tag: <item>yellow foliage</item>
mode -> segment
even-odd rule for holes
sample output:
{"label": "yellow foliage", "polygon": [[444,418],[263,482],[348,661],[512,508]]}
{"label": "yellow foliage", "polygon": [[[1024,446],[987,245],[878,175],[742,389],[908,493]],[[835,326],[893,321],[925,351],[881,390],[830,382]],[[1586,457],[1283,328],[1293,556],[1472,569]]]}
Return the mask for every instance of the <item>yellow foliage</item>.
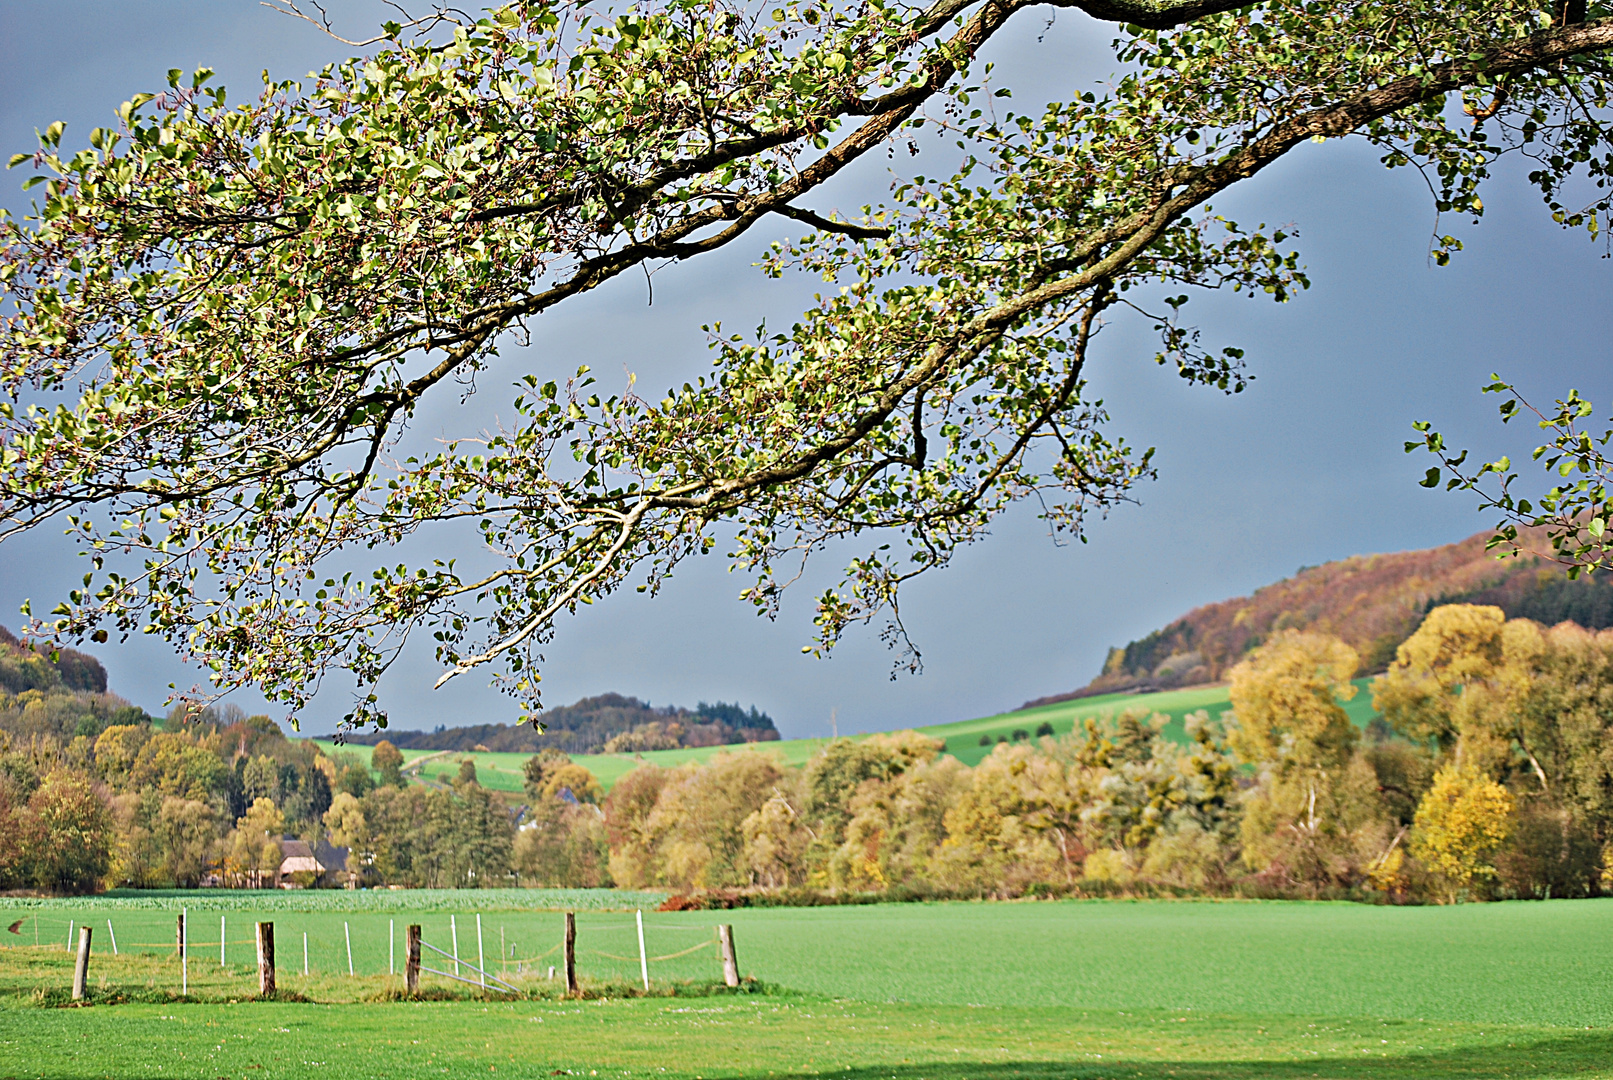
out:
{"label": "yellow foliage", "polygon": [[960,859],[972,859],[980,870],[980,882],[1001,886],[1020,880],[1049,880],[1065,862],[1040,819],[1051,798],[1056,800],[1066,780],[1062,763],[1028,746],[1001,744],[973,770],[972,783],[962,791],[943,817],[946,836],[939,852],[955,871]]}
{"label": "yellow foliage", "polygon": [[[779,762],[772,755],[751,751],[717,754],[702,765],[691,763],[670,772],[643,824],[651,849],[659,849],[659,865],[654,872],[658,883],[679,888],[720,888],[748,884],[751,876],[746,860],[745,820],[770,799],[785,776]],[[612,874],[617,872],[617,859],[612,855]]]}
{"label": "yellow foliage", "polygon": [[783,794],[775,792],[760,808],[747,816],[742,825],[745,840],[744,859],[754,880],[769,887],[787,887],[792,884],[792,875],[801,864],[802,857],[811,837],[794,806]]}
{"label": "yellow foliage", "polygon": [[1398,647],[1396,659],[1373,684],[1373,704],[1396,730],[1419,743],[1435,739],[1447,748],[1455,743],[1459,727],[1454,711],[1465,689],[1491,678],[1503,659],[1505,616],[1499,607],[1460,604],[1440,606],[1429,613],[1417,631]]}
{"label": "yellow foliage", "polygon": [[598,804],[603,798],[603,788],[597,778],[585,767],[573,762],[561,766],[549,774],[543,787],[543,797],[548,800],[557,799],[562,788],[568,788],[579,802]]}
{"label": "yellow foliage", "polygon": [[368,843],[368,828],[361,804],[352,794],[344,791],[335,794],[330,808],[323,817],[323,822],[328,830],[332,844],[356,850]]}
{"label": "yellow foliage", "polygon": [[945,741],[911,730],[902,730],[896,732],[874,734],[863,741],[865,745],[885,751],[896,763],[898,769],[906,771],[916,765],[934,760],[945,749]]}
{"label": "yellow foliage", "polygon": [[132,769],[139,751],[151,733],[146,727],[138,725],[112,725],[102,731],[95,741],[94,754],[103,775],[110,779],[114,778],[121,779]]}
{"label": "yellow foliage", "polygon": [[1375,890],[1388,893],[1399,893],[1405,891],[1407,882],[1405,870],[1405,852],[1397,845],[1387,853],[1368,869],[1368,878]]}
{"label": "yellow foliage", "polygon": [[1124,886],[1132,883],[1136,877],[1136,873],[1129,861],[1125,852],[1114,849],[1105,848],[1088,853],[1083,866],[1083,875],[1087,880],[1106,882]]}
{"label": "yellow foliage", "polygon": [[1357,735],[1338,700],[1348,700],[1355,692],[1350,680],[1360,664],[1356,651],[1332,635],[1288,630],[1256,650],[1230,672],[1230,696],[1236,721],[1228,734],[1232,748],[1244,761],[1319,768],[1337,767],[1347,761]]}
{"label": "yellow foliage", "polygon": [[274,882],[282,861],[282,850],[279,839],[285,828],[284,816],[272,800],[260,797],[256,799],[245,815],[238,820],[236,829],[226,844],[224,859],[225,873],[234,880],[255,886]]}
{"label": "yellow foliage", "polygon": [[1507,790],[1471,765],[1452,765],[1440,770],[1416,811],[1412,841],[1412,854],[1449,883],[1449,898],[1453,903],[1460,891],[1495,874],[1488,862],[1506,840],[1509,820],[1515,805]]}

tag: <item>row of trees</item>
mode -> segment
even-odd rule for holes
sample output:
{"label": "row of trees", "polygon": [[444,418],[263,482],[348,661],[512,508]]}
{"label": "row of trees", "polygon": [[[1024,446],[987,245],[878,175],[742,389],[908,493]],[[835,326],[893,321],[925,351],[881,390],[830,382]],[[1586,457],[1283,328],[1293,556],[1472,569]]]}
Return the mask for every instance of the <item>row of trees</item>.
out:
{"label": "row of trees", "polygon": [[615,884],[683,889],[815,887],[976,894],[1167,889],[1218,894],[1390,897],[1397,900],[1588,895],[1603,890],[1613,837],[1613,634],[1506,619],[1497,608],[1455,604],[1434,610],[1370,689],[1382,717],[1362,733],[1339,704],[1355,694],[1356,651],[1326,634],[1289,632],[1274,637],[1231,672],[1232,712],[1216,720],[1201,712],[1188,718],[1186,742],[1164,737],[1168,718],[1131,713],[1087,723],[1065,737],[1001,744],[973,769],[942,753],[942,743],[911,733],[836,742],[798,770],[765,754],[733,753],[674,769],[644,765],[618,782],[597,813],[585,805],[543,811],[542,825],[522,833],[523,873],[547,884]]}
{"label": "row of trees", "polygon": [[108,884],[133,886],[196,885],[216,871],[231,885],[261,884],[277,878],[284,835],[318,840],[335,793],[368,791],[376,782],[357,760],[334,760],[309,740],[288,740],[268,717],[244,717],[238,710],[176,711],[159,724],[136,708],[100,709],[99,696],[43,695],[32,689],[0,701],[0,887],[82,892]]}
{"label": "row of trees", "polygon": [[1433,610],[1370,689],[1381,716],[1363,733],[1344,712],[1360,658],[1337,637],[1289,631],[1275,636],[1231,672],[1231,713],[1188,716],[1183,737],[1164,716],[1132,712],[1088,721],[1069,734],[1003,742],[973,768],[945,753],[942,742],[911,732],[835,741],[798,769],[757,747],[674,768],[640,765],[606,793],[586,767],[553,748],[528,760],[524,813],[480,784],[470,760],[432,784],[406,783],[399,751],[382,742],[369,765],[284,736],[267,719],[220,716],[107,726],[96,735],[14,737],[0,760],[0,884],[80,892],[103,884],[192,886],[216,870],[228,885],[255,886],[275,881],[287,835],[350,847],[349,869],[358,883],[433,887],[514,884],[768,890],[798,888],[978,895],[1169,890],[1215,894],[1390,897],[1397,900],[1592,895],[1613,884],[1613,632],[1506,619],[1498,608],[1454,604]]}

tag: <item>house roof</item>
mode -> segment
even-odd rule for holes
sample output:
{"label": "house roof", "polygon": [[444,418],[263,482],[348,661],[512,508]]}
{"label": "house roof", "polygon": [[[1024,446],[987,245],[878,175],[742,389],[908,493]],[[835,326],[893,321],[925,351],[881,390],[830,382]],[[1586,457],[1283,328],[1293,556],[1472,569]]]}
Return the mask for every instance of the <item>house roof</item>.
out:
{"label": "house roof", "polygon": [[298,872],[311,872],[321,874],[331,871],[344,871],[347,867],[349,848],[332,845],[327,839],[320,839],[314,846],[303,840],[288,837],[281,840],[283,859],[280,869],[282,875]]}
{"label": "house roof", "polygon": [[310,845],[306,842],[298,839],[284,838],[281,841],[281,850],[285,858],[306,858],[313,857],[314,853]]}
{"label": "house roof", "polygon": [[342,871],[346,870],[349,854],[349,848],[336,846],[330,843],[328,839],[321,838],[314,853],[316,857],[327,870]]}
{"label": "house roof", "polygon": [[281,842],[283,858],[280,868],[281,875],[301,872],[323,873],[325,868],[315,856],[309,844],[302,840],[286,839]]}

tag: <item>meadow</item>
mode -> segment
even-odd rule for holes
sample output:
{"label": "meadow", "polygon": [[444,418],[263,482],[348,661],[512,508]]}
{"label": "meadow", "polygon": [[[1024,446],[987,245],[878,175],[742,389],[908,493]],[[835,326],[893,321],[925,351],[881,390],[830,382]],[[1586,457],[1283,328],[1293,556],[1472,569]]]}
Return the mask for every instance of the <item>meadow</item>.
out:
{"label": "meadow", "polygon": [[[612,893],[578,905],[578,969],[600,999],[565,1002],[547,977],[562,930],[559,911],[500,908],[500,891],[443,896],[435,912],[401,904],[390,912],[360,893],[350,911],[264,902],[276,923],[282,989],[309,997],[309,1003],[254,1003],[249,910],[227,910],[226,965],[218,965],[218,915],[207,894],[191,894],[191,1002],[166,999],[179,980],[169,909],[1,902],[0,919],[25,921],[0,954],[0,1076],[330,1076],[557,1075],[945,1077],[1561,1076],[1613,1076],[1613,900],[1397,908],[1298,902],[1104,901],[915,904],[643,914],[649,955],[654,992],[681,996],[627,997],[638,977],[634,915],[607,909]],[[387,974],[388,923],[422,922],[427,941],[449,948],[452,914],[462,956],[475,957],[478,910],[488,964],[532,992],[516,1002],[427,975],[434,1002],[381,1001],[402,980]],[[69,975],[68,922],[96,919],[92,998],[132,997],[132,1003],[59,1009]],[[742,971],[760,982],[739,995],[712,987],[719,974],[711,927],[719,920],[734,924]],[[123,953],[113,961],[101,936],[111,918]],[[301,933],[310,935],[310,975],[301,975]],[[347,976],[343,922],[352,939],[355,976]]]}
{"label": "meadow", "polygon": [[[1111,694],[1063,702],[981,718],[916,728],[919,732],[944,741],[946,753],[973,767],[988,754],[999,738],[1012,738],[1016,731],[1033,732],[1044,723],[1050,725],[1055,736],[1066,735],[1090,717],[1099,717],[1134,708],[1169,717],[1163,733],[1169,738],[1186,742],[1185,716],[1202,708],[1215,718],[1231,706],[1226,686],[1219,685],[1145,694]],[[829,740],[814,738],[720,747],[693,748],[626,754],[576,755],[608,791],[620,777],[644,762],[671,768],[690,761],[703,762],[719,752],[769,753],[791,766],[803,765]],[[454,774],[458,761],[468,757],[476,763],[479,783],[493,790],[515,793],[523,791],[524,765],[531,755],[519,753],[403,751],[406,770],[418,766],[429,780],[441,773]],[[1363,728],[1376,714],[1371,705],[1370,679],[1357,679],[1355,696],[1343,705],[1354,723]],[[373,748],[361,745],[339,746],[327,739],[315,740],[328,752],[351,752],[367,763]]]}

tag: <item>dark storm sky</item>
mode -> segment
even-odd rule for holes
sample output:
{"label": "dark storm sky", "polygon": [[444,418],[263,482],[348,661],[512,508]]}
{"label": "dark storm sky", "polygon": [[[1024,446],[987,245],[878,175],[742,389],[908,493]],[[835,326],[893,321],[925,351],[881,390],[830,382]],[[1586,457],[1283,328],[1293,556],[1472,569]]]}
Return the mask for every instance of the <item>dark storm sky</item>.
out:
{"label": "dark storm sky", "polygon": [[[1386,171],[1360,140],[1307,146],[1215,205],[1242,222],[1296,223],[1313,288],[1287,305],[1214,297],[1188,305],[1209,343],[1244,346],[1255,383],[1238,398],[1186,386],[1155,364],[1146,326],[1118,319],[1096,345],[1091,377],[1128,441],[1157,447],[1161,480],[1138,490],[1140,501],[1092,524],[1090,544],[1055,547],[1029,507],[1008,517],[947,571],[912,587],[903,614],[925,656],[925,673],[889,680],[891,658],[872,629],[852,634],[828,662],[800,655],[811,629],[810,590],[802,590],[776,625],[758,619],[734,597],[743,583],[716,557],[686,565],[659,599],[619,595],[566,621],[546,654],[545,699],[552,705],[612,689],[663,704],[734,698],[772,713],[787,737],[826,734],[832,708],[843,733],[976,717],[1086,683],[1110,646],[1136,638],[1196,605],[1244,593],[1305,566],[1353,554],[1430,546],[1462,538],[1490,524],[1467,499],[1417,487],[1427,457],[1400,452],[1414,419],[1427,418],[1486,458],[1528,450],[1533,432],[1502,429],[1479,387],[1496,370],[1545,402],[1574,385],[1602,406],[1609,400],[1610,264],[1586,237],[1558,230],[1512,165],[1487,193],[1483,225],[1444,220],[1469,246],[1450,268],[1434,268],[1427,253],[1435,218],[1424,181],[1412,170]],[[0,5],[0,153],[31,151],[34,128],[66,120],[64,146],[79,147],[133,92],[161,89],[168,68],[214,67],[236,101],[256,93],[259,70],[295,77],[350,50],[250,0],[5,0]],[[470,408],[440,402],[415,428],[422,437],[477,431],[497,416],[506,385],[528,369],[551,376],[585,362],[601,373],[638,372],[644,387],[670,386],[708,367],[701,324],[719,319],[735,328],[788,319],[809,302],[813,281],[764,279],[749,263],[786,228],[773,218],[717,258],[659,272],[651,308],[642,279],[618,282],[537,323],[531,349],[507,349]],[[1020,110],[1106,78],[1112,29],[1067,10],[1044,35],[1045,14],[1023,13],[992,52]],[[434,694],[435,663],[423,648],[386,685],[394,727],[512,720],[514,706],[472,675]],[[0,549],[0,622],[15,626],[24,597],[45,611],[82,573],[72,547],[51,527]],[[172,682],[186,687],[197,679],[161,641],[99,648],[116,691],[155,712]],[[883,192],[889,179],[883,157],[817,203],[853,209]],[[369,0],[328,4],[345,36],[360,37],[385,14]],[[340,677],[305,719],[304,730],[325,731],[347,707]],[[0,202],[17,212],[27,206],[21,169],[0,178]]]}

